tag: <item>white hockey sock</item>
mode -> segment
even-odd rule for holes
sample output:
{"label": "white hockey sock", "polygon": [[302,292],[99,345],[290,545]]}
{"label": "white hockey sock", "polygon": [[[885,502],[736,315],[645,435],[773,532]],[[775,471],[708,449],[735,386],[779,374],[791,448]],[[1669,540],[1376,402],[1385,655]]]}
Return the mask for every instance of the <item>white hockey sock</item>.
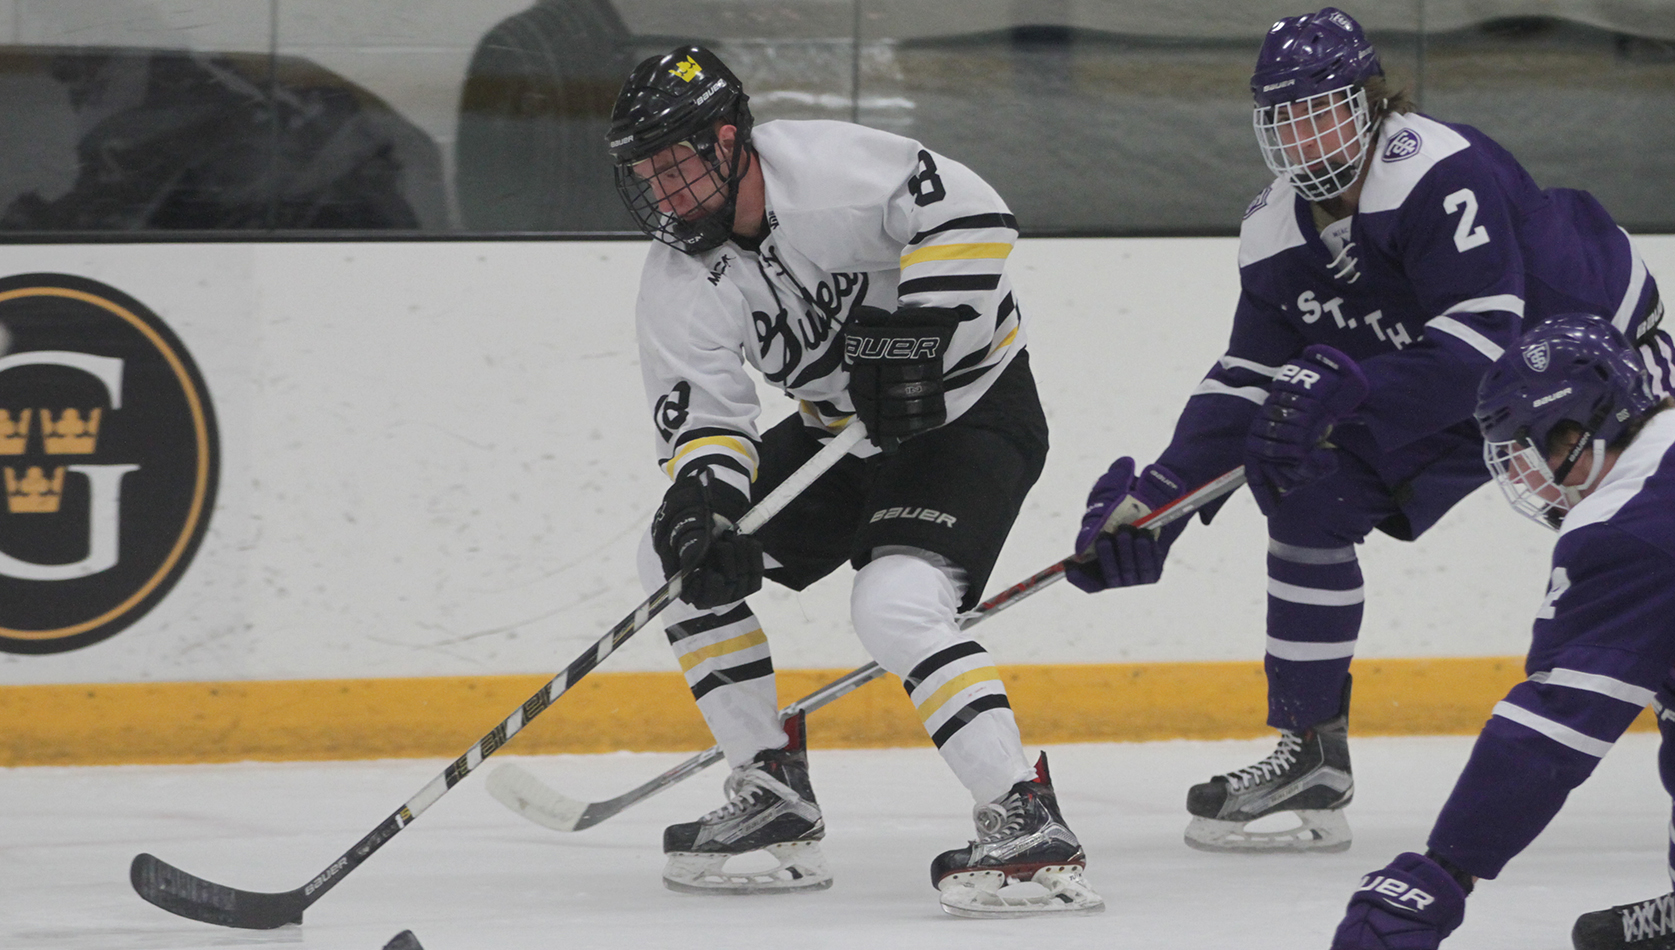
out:
{"label": "white hockey sock", "polygon": [[953,772],[980,803],[991,802],[1034,774],[1023,752],[1019,732],[1000,676],[987,652],[958,629],[955,617],[961,593],[948,569],[932,562],[927,555],[892,553],[876,557],[858,572],[851,592],[852,621],[865,648],[883,668],[901,677],[926,729]]}
{"label": "white hockey sock", "polygon": [[[760,750],[784,747],[787,737],[778,719],[777,689],[768,642],[759,622],[744,601],[702,611],[678,599],[661,613],[669,640],[702,715],[733,769],[750,762]],[[641,545],[638,560],[639,573],[649,595],[661,587],[665,580],[648,532]]]}

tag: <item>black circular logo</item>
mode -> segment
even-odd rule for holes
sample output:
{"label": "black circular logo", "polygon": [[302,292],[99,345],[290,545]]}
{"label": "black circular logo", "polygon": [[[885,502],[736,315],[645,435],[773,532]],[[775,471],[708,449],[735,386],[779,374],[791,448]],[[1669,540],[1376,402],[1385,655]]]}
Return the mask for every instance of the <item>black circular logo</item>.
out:
{"label": "black circular logo", "polygon": [[206,530],[216,491],[219,449],[213,410],[202,376],[176,335],[144,305],[112,288],[89,279],[57,274],[29,274],[0,279],[0,345],[10,344],[0,355],[0,472],[6,501],[0,508],[0,651],[24,654],[64,653],[108,638],[141,618],[166,595],[188,566]]}

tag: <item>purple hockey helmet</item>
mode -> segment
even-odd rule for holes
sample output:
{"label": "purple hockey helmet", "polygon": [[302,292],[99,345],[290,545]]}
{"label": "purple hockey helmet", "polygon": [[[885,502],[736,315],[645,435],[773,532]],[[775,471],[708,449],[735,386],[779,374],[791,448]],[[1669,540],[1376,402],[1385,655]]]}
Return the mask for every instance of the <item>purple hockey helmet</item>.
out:
{"label": "purple hockey helmet", "polygon": [[[1640,355],[1606,319],[1589,314],[1574,313],[1554,316],[1529,330],[1493,364],[1480,383],[1476,418],[1485,440],[1485,461],[1511,504],[1520,512],[1554,529],[1600,475],[1606,447],[1631,423],[1656,405]],[[1548,459],[1561,446],[1554,441],[1555,432],[1565,425],[1581,433],[1576,443],[1555,468]],[[1586,484],[1563,486],[1577,460],[1591,450],[1594,459]]]}
{"label": "purple hockey helmet", "polygon": [[1258,106],[1273,106],[1364,83],[1368,78],[1384,74],[1376,53],[1356,20],[1337,8],[1327,7],[1318,12],[1280,20],[1273,24],[1263,42],[1251,80],[1252,93]]}
{"label": "purple hockey helmet", "polygon": [[1253,124],[1265,163],[1275,175],[1287,178],[1296,191],[1311,201],[1323,201],[1345,192],[1359,176],[1370,154],[1374,118],[1364,88],[1368,78],[1384,75],[1376,53],[1357,22],[1341,10],[1329,6],[1316,13],[1283,19],[1272,25],[1261,47],[1250,84],[1255,101]]}

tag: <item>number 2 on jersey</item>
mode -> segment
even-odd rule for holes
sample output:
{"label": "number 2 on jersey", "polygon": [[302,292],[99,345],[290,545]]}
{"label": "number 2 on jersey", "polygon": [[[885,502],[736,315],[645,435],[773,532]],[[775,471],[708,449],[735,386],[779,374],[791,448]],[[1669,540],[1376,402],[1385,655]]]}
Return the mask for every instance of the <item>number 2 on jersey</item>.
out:
{"label": "number 2 on jersey", "polygon": [[1454,233],[1454,241],[1458,250],[1462,253],[1473,248],[1490,243],[1491,239],[1485,227],[1475,222],[1479,206],[1473,190],[1463,188],[1447,196],[1444,201],[1444,213],[1451,214],[1464,207],[1463,213]]}

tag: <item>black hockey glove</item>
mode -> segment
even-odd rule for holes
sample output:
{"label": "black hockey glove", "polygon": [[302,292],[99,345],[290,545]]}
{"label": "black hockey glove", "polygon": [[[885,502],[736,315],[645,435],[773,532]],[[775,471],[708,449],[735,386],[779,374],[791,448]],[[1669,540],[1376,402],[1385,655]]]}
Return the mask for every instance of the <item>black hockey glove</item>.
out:
{"label": "black hockey glove", "polygon": [[741,600],[761,589],[764,568],[762,543],[754,536],[737,534],[732,527],[750,508],[749,498],[700,467],[678,478],[666,492],[652,525],[653,546],[660,559],[665,579],[687,569],[680,598],[693,606],[704,610]]}
{"label": "black hockey glove", "polygon": [[849,392],[857,414],[872,441],[886,453],[893,452],[906,439],[944,424],[947,420],[943,381],[943,359],[955,330],[962,321],[977,316],[973,308],[904,308],[892,313],[865,305],[853,309],[844,329],[845,359],[850,375]]}

